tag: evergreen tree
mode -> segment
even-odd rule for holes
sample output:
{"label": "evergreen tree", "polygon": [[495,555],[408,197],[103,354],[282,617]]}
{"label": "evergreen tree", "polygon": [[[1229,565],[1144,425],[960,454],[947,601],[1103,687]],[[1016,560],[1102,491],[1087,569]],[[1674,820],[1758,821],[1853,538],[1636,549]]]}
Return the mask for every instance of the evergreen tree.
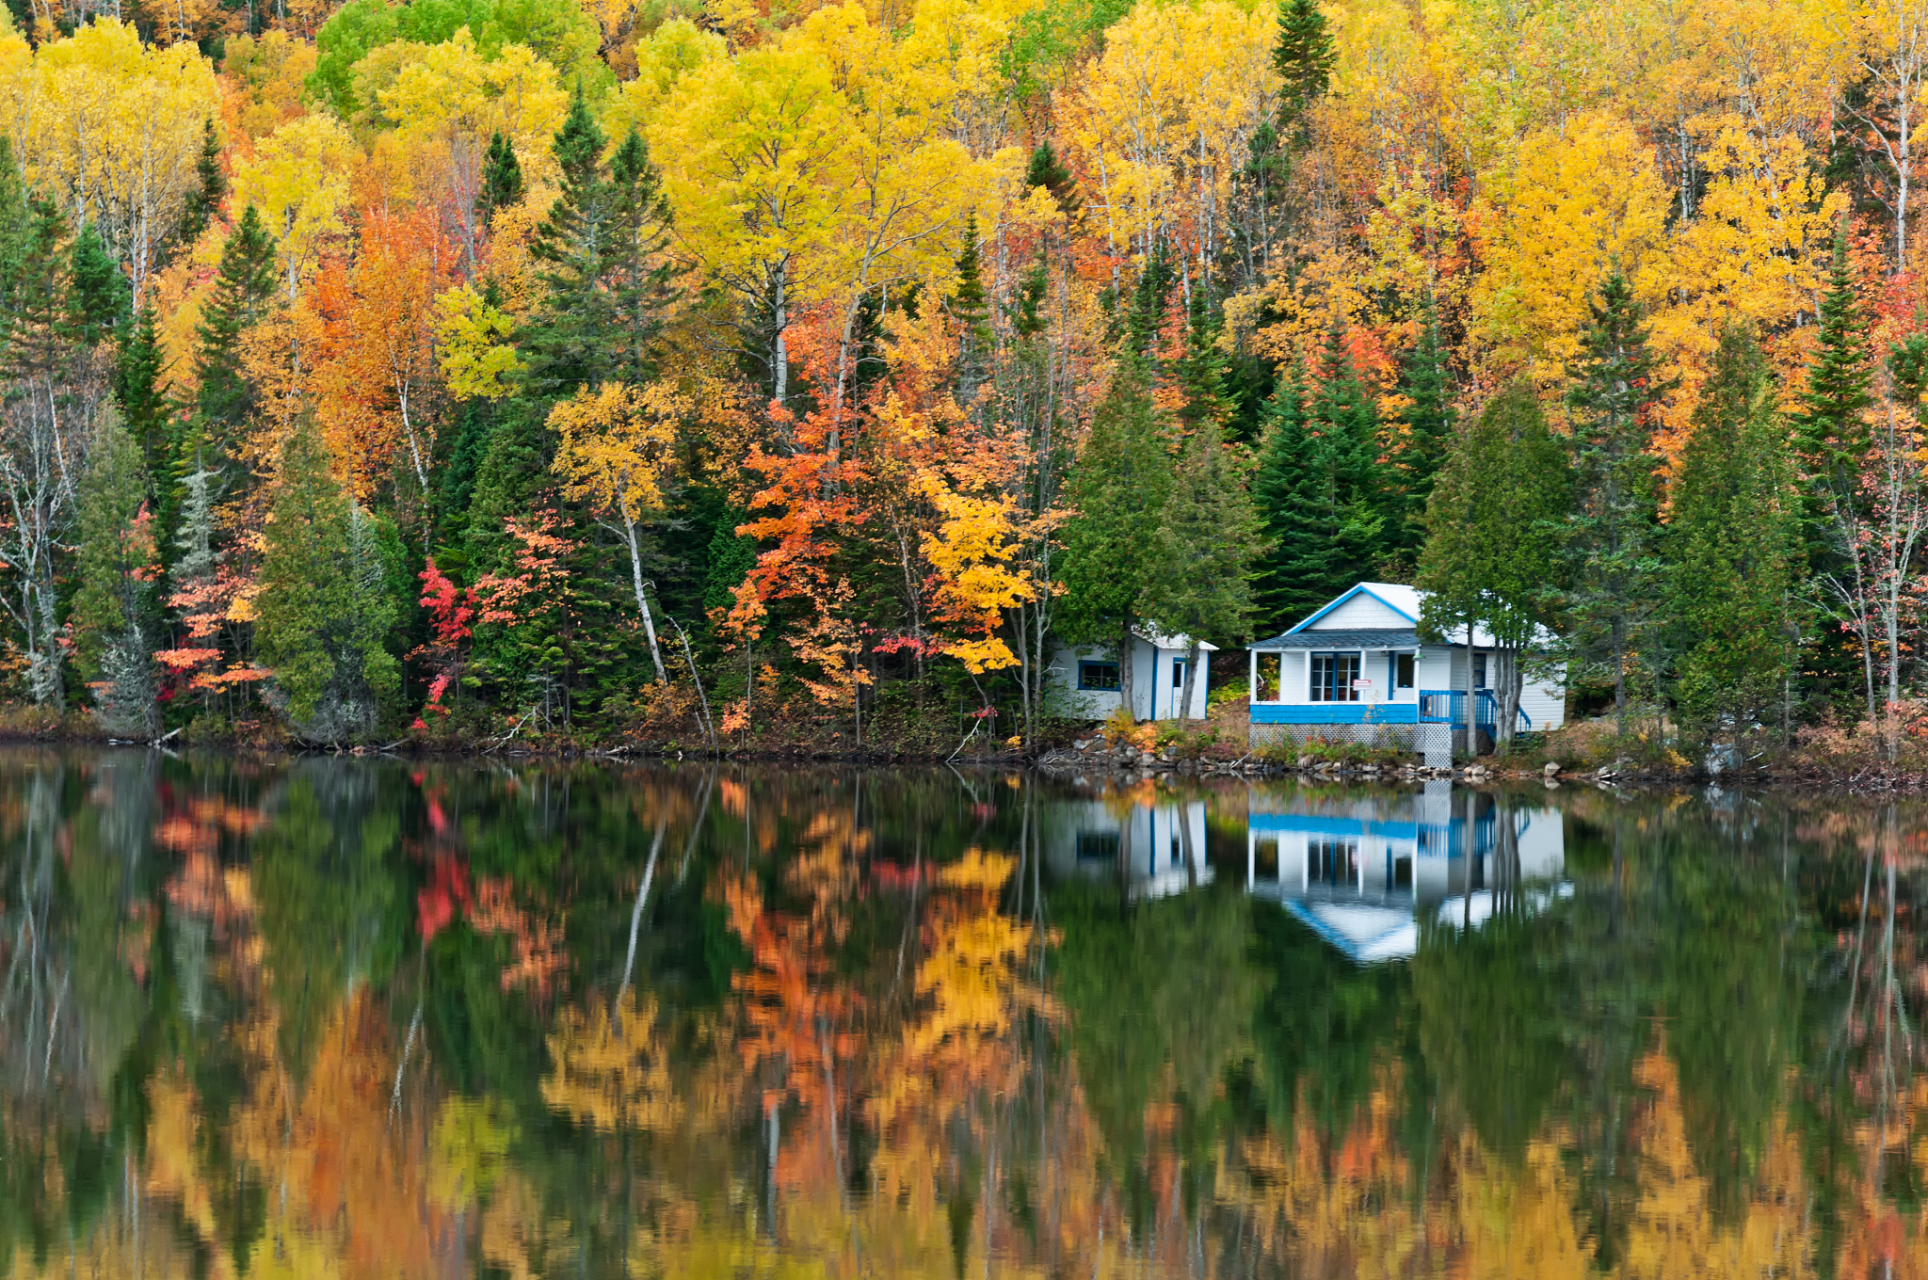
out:
{"label": "evergreen tree", "polygon": [[1568,646],[1581,663],[1604,664],[1614,687],[1616,731],[1624,736],[1629,662],[1641,649],[1656,597],[1658,515],[1654,489],[1650,418],[1658,397],[1667,390],[1654,375],[1657,363],[1629,283],[1617,270],[1603,282],[1598,303],[1590,303],[1590,325],[1582,336],[1580,360],[1569,369],[1572,430],[1569,440],[1575,485],[1574,506],[1567,531],[1571,586],[1567,596]]}
{"label": "evergreen tree", "polygon": [[478,220],[485,225],[491,222],[496,211],[520,203],[525,193],[525,180],[511,141],[498,131],[493,133],[485,157],[483,175],[476,206]]}
{"label": "evergreen tree", "polygon": [[978,246],[978,224],[972,214],[966,222],[963,248],[957,260],[957,283],[948,302],[949,313],[959,330],[959,346],[955,364],[958,404],[968,407],[974,404],[977,393],[988,376],[993,342]]}
{"label": "evergreen tree", "polygon": [[69,332],[81,346],[92,348],[120,329],[129,318],[131,292],[127,279],[109,253],[94,224],[90,222],[83,227],[72,243],[67,302]]}
{"label": "evergreen tree", "polygon": [[1188,309],[1185,350],[1174,371],[1176,383],[1182,397],[1177,415],[1183,432],[1190,435],[1209,422],[1223,428],[1232,416],[1228,391],[1229,361],[1218,343],[1222,330],[1222,320],[1210,296],[1210,289],[1203,280],[1194,283]]}
{"label": "evergreen tree", "polygon": [[158,723],[151,652],[154,599],[152,576],[157,554],[146,500],[147,474],[140,447],[110,404],[101,410],[79,493],[80,542],[77,567],[80,584],[69,612],[77,668],[93,690],[101,721],[112,732],[152,735]]}
{"label": "evergreen tree", "polygon": [[1332,70],[1336,62],[1336,47],[1316,0],[1282,0],[1279,12],[1279,35],[1274,48],[1273,63],[1282,80],[1278,113],[1280,132],[1302,145],[1311,107],[1329,90]]}
{"label": "evergreen tree", "polygon": [[1082,208],[1082,199],[1077,187],[1075,176],[1055,152],[1048,140],[1039,144],[1034,150],[1028,162],[1025,184],[1027,190],[1042,187],[1049,192],[1066,216],[1075,216]]}
{"label": "evergreen tree", "polygon": [[1132,360],[1122,362],[1106,394],[1094,412],[1090,434],[1070,474],[1065,493],[1075,514],[1063,527],[1064,556],[1060,572],[1065,591],[1057,616],[1059,628],[1073,641],[1114,644],[1118,650],[1122,700],[1129,713],[1134,693],[1131,666],[1134,631],[1157,598],[1157,580],[1172,570],[1159,559],[1154,531],[1160,526],[1171,485],[1171,460],[1143,369]]}
{"label": "evergreen tree", "polygon": [[1803,537],[1812,569],[1821,569],[1828,555],[1827,529],[1837,507],[1856,502],[1859,463],[1869,444],[1862,414],[1872,402],[1868,319],[1862,310],[1848,260],[1845,233],[1837,231],[1828,287],[1821,301],[1817,352],[1800,399],[1801,409],[1792,416],[1798,461],[1804,474]]}
{"label": "evergreen tree", "polygon": [[1503,388],[1455,441],[1437,477],[1428,510],[1429,539],[1423,551],[1415,584],[1429,593],[1423,605],[1422,630],[1434,639],[1451,642],[1477,628],[1490,634],[1498,648],[1498,736],[1503,747],[1512,741],[1527,655],[1551,616],[1561,573],[1557,536],[1570,511],[1570,481],[1564,449],[1548,430],[1541,407],[1528,384],[1517,381]]}
{"label": "evergreen tree", "polygon": [[1407,570],[1414,564],[1425,539],[1425,511],[1436,474],[1453,434],[1456,414],[1453,404],[1453,389],[1435,306],[1430,296],[1425,301],[1422,324],[1416,342],[1401,364],[1398,389],[1405,402],[1396,419],[1403,428],[1393,462],[1398,495],[1397,512],[1391,516],[1388,541],[1393,561]]}
{"label": "evergreen tree", "polygon": [[1169,314],[1171,294],[1177,282],[1177,275],[1171,264],[1169,247],[1161,237],[1145,256],[1140,268],[1126,322],[1126,339],[1129,358],[1147,363],[1148,368],[1155,368],[1161,331]]}
{"label": "evergreen tree", "polygon": [[1201,639],[1240,640],[1247,638],[1253,610],[1252,577],[1260,546],[1258,513],[1247,487],[1243,451],[1227,444],[1217,423],[1209,418],[1202,420],[1187,440],[1173,469],[1169,493],[1155,537],[1155,555],[1162,568],[1155,577],[1155,591],[1147,609],[1161,630],[1189,638],[1185,679],[1179,705],[1181,718],[1189,714],[1199,667]]}
{"label": "evergreen tree", "polygon": [[330,473],[328,453],[313,425],[302,423],[283,450],[272,519],[265,530],[256,626],[257,654],[274,671],[274,696],[298,734],[310,741],[337,742],[364,739],[376,730],[384,709],[399,691],[399,664],[384,646],[396,612],[383,559],[382,539],[371,515],[345,494]]}
{"label": "evergreen tree", "polygon": [[1321,602],[1370,574],[1386,556],[1389,509],[1393,504],[1381,460],[1380,425],[1375,401],[1359,377],[1340,329],[1330,331],[1319,361],[1319,382],[1308,404],[1308,426],[1320,441],[1313,455],[1324,491],[1318,496],[1333,544],[1335,577]]}
{"label": "evergreen tree", "polygon": [[616,322],[611,294],[601,286],[609,264],[616,198],[599,159],[606,141],[578,92],[551,149],[560,171],[560,191],[530,246],[545,294],[539,310],[515,337],[524,368],[522,392],[545,406],[607,379],[611,362],[609,344]]}
{"label": "evergreen tree", "polygon": [[275,245],[254,205],[247,206],[225,244],[216,280],[196,331],[195,372],[199,387],[196,410],[217,450],[229,448],[253,406],[254,394],[242,372],[240,339],[244,331],[264,317],[277,292]]}
{"label": "evergreen tree", "polygon": [[1281,632],[1328,601],[1347,585],[1330,515],[1321,438],[1311,429],[1307,404],[1306,374],[1302,364],[1294,361],[1268,401],[1253,489],[1261,522],[1255,596],[1259,619],[1265,632]]}
{"label": "evergreen tree", "polygon": [[152,305],[145,302],[119,337],[117,356],[113,372],[113,394],[127,428],[141,447],[150,476],[165,464],[168,454],[166,434],[172,406],[161,386],[164,356]]}
{"label": "evergreen tree", "polygon": [[196,162],[196,185],[190,191],[184,204],[177,237],[181,244],[190,245],[201,235],[217,213],[227,194],[227,178],[221,163],[222,146],[214,121],[210,118],[204,120],[203,143]]}
{"label": "evergreen tree", "polygon": [[613,230],[607,264],[599,270],[600,282],[610,295],[615,328],[621,340],[613,345],[614,366],[608,376],[639,386],[654,376],[654,347],[661,330],[662,317],[671,302],[674,271],[667,253],[671,221],[670,206],[640,133],[631,128],[610,160],[610,185],[613,198]]}
{"label": "evergreen tree", "polygon": [[1724,330],[1692,421],[1692,429],[1672,491],[1672,518],[1667,530],[1666,598],[1668,623],[1680,655],[1674,694],[1685,725],[1702,736],[1741,732],[1757,717],[1764,719],[1784,696],[1793,656],[1790,613],[1800,560],[1799,513],[1771,371],[1751,330],[1736,323]]}

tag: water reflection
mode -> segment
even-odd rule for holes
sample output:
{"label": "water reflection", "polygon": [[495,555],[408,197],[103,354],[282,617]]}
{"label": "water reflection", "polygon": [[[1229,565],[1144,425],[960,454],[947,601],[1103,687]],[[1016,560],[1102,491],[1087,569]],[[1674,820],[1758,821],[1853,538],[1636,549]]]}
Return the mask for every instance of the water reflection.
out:
{"label": "water reflection", "polygon": [[1928,1267],[1928,1081],[1919,1029],[1928,971],[1918,925],[1927,855],[1919,808],[1734,795],[1627,798],[1571,788],[1519,795],[1313,787],[1063,790],[1015,775],[197,761],[143,754],[9,754],[0,754],[0,1263],[19,1276],[725,1276],[1922,1275]]}

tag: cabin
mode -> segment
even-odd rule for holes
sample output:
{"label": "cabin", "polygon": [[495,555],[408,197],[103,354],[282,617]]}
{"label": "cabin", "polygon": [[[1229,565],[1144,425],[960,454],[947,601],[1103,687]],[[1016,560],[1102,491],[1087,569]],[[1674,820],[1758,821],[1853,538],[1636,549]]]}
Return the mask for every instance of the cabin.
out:
{"label": "cabin", "polygon": [[1103,800],[1082,800],[1050,805],[1040,816],[1040,837],[1048,865],[1055,879],[1081,878],[1120,885],[1128,902],[1174,896],[1210,883],[1215,875],[1207,856],[1206,803],[1202,800],[1137,803],[1126,806]]}
{"label": "cabin", "polygon": [[[1046,684],[1053,689],[1059,712],[1072,719],[1108,720],[1122,703],[1122,683],[1117,646],[1059,646],[1052,654],[1046,673]],[[1177,718],[1184,688],[1189,638],[1143,631],[1133,634],[1133,719],[1141,721]],[[1202,719],[1206,716],[1209,656],[1217,647],[1202,641],[1199,646],[1201,667],[1193,688],[1189,718]]]}
{"label": "cabin", "polygon": [[[1495,736],[1498,701],[1488,682],[1496,673],[1497,644],[1490,635],[1474,627],[1470,643],[1422,643],[1418,628],[1424,594],[1409,585],[1360,582],[1279,636],[1250,646],[1250,742],[1254,747],[1292,740],[1344,741],[1424,752],[1429,764],[1450,762],[1451,757],[1489,749]],[[1554,659],[1529,665],[1515,731],[1530,732],[1557,728],[1565,721],[1564,663]]]}

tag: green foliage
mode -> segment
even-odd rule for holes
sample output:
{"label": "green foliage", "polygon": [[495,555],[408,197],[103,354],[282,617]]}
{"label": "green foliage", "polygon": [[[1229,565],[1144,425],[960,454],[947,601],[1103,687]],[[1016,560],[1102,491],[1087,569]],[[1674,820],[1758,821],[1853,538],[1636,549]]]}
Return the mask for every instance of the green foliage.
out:
{"label": "green foliage", "polygon": [[485,156],[482,182],[477,195],[477,216],[484,225],[491,221],[496,211],[520,203],[525,193],[525,181],[511,140],[498,131],[493,133]]}
{"label": "green foliage", "polygon": [[1304,139],[1312,106],[1328,92],[1337,49],[1316,0],[1281,0],[1279,11],[1279,38],[1274,48],[1273,63],[1283,82],[1277,112],[1281,133],[1296,139]]}
{"label": "green foliage", "polygon": [[335,742],[366,739],[376,731],[385,709],[399,691],[399,664],[384,646],[397,614],[376,518],[346,496],[329,473],[329,458],[313,426],[300,427],[284,449],[272,519],[265,532],[256,636],[258,656],[274,673],[276,692],[295,731],[308,740]]}
{"label": "green foliage", "polygon": [[79,494],[80,545],[78,559],[80,584],[69,613],[78,670],[94,690],[104,723],[113,731],[151,733],[158,721],[149,641],[153,634],[155,549],[147,507],[147,474],[140,447],[111,405],[101,410]]}
{"label": "green foliage", "polygon": [[1254,488],[1257,507],[1262,520],[1262,547],[1257,570],[1257,605],[1265,632],[1282,631],[1322,605],[1349,584],[1327,515],[1325,478],[1319,462],[1320,440],[1310,429],[1304,368],[1295,361],[1278,385],[1268,404]]}
{"label": "green foliage", "polygon": [[203,144],[196,161],[196,185],[189,192],[183,207],[181,222],[176,234],[177,241],[183,245],[192,245],[218,214],[227,195],[228,184],[225,170],[222,165],[222,142],[212,117],[204,121]]}
{"label": "green foliage", "polygon": [[1797,458],[1805,479],[1803,534],[1812,566],[1819,569],[1829,556],[1827,529],[1836,505],[1855,504],[1860,459],[1869,445],[1862,414],[1872,402],[1871,353],[1868,344],[1869,321],[1861,306],[1847,255],[1845,233],[1837,233],[1828,287],[1821,300],[1818,348],[1800,399],[1801,408],[1791,416]]}
{"label": "green foliage", "polygon": [[1229,360],[1219,344],[1223,331],[1222,317],[1211,298],[1209,286],[1201,280],[1193,283],[1187,318],[1185,349],[1172,373],[1183,398],[1176,415],[1182,432],[1190,434],[1208,423],[1223,427],[1232,416],[1228,392]]}
{"label": "green foliage", "polygon": [[1391,560],[1404,567],[1414,564],[1425,539],[1425,509],[1438,470],[1453,435],[1457,416],[1453,403],[1453,387],[1435,304],[1428,296],[1417,340],[1401,364],[1397,390],[1406,402],[1395,419],[1402,429],[1393,456],[1393,478],[1397,491],[1396,511],[1389,511],[1388,540]]}
{"label": "green foliage", "polygon": [[92,347],[104,341],[130,319],[131,291],[126,277],[107,251],[95,225],[90,222],[83,227],[72,243],[67,295],[68,326],[72,337],[83,346]]}
{"label": "green foliage", "polygon": [[1651,453],[1651,419],[1657,398],[1667,390],[1654,375],[1657,362],[1629,282],[1615,271],[1602,284],[1600,302],[1590,303],[1591,323],[1582,338],[1582,358],[1570,372],[1574,382],[1567,399],[1573,415],[1570,443],[1576,496],[1567,529],[1570,570],[1566,606],[1569,649],[1584,662],[1605,664],[1614,686],[1618,731],[1624,734],[1628,664],[1647,648],[1645,633],[1656,601],[1658,514],[1653,473],[1658,462]]}
{"label": "green foliage", "polygon": [[1675,695],[1684,721],[1698,734],[1735,731],[1779,702],[1793,655],[1790,638],[1799,553],[1799,514],[1771,372],[1752,332],[1736,324],[1724,331],[1698,405],[1673,491],[1666,601],[1680,659]]}
{"label": "green foliage", "polygon": [[254,403],[254,393],[242,371],[240,339],[245,330],[266,316],[277,292],[275,244],[255,207],[249,204],[234,227],[224,247],[215,282],[196,330],[195,376],[199,387],[196,408],[215,447],[223,451],[231,448]]}
{"label": "green foliage", "polygon": [[119,336],[117,356],[113,371],[113,395],[124,422],[142,450],[150,476],[166,460],[168,422],[173,406],[161,386],[164,369],[164,354],[152,304],[144,304]]}
{"label": "green foliage", "polygon": [[1119,368],[1106,395],[1094,412],[1090,434],[1068,480],[1067,499],[1077,514],[1064,525],[1062,579],[1067,590],[1058,617],[1066,635],[1108,642],[1121,640],[1146,614],[1154,599],[1154,584],[1168,569],[1160,560],[1152,534],[1159,526],[1173,479],[1164,433],[1140,367],[1128,361]]}
{"label": "green foliage", "polygon": [[1171,634],[1222,643],[1246,638],[1253,609],[1252,567],[1259,548],[1259,519],[1246,483],[1247,464],[1242,450],[1227,446],[1218,427],[1207,419],[1185,443],[1171,474],[1170,487],[1153,540],[1157,566],[1147,613],[1159,628]]}

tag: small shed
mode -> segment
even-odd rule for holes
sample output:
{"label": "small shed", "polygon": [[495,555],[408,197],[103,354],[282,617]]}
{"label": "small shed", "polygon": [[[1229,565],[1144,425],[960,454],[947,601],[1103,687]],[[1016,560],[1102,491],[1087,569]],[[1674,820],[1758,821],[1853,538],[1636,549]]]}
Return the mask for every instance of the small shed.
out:
{"label": "small shed", "polygon": [[[1062,713],[1072,718],[1106,720],[1118,710],[1122,700],[1122,677],[1117,646],[1059,646],[1053,652],[1046,672],[1047,682],[1056,693]],[[1177,718],[1183,694],[1190,638],[1142,631],[1135,633],[1132,648],[1133,718],[1141,721]],[[1210,655],[1217,647],[1202,641],[1199,646],[1200,670],[1193,686],[1189,717],[1202,720],[1206,713]]]}

